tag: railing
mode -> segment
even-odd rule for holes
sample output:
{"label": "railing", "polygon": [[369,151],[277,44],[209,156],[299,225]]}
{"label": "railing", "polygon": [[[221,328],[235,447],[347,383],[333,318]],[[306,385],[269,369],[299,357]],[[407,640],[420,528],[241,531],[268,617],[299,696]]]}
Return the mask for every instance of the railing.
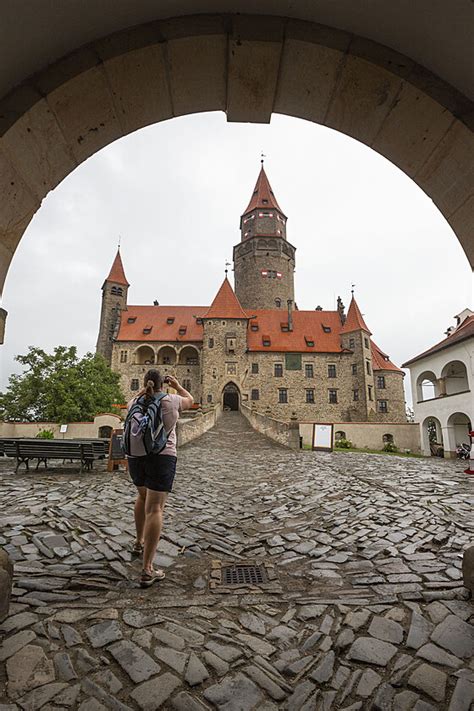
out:
{"label": "railing", "polygon": [[216,406],[211,410],[205,413],[199,409],[194,417],[183,419],[179,419],[177,425],[177,435],[178,447],[182,446],[196,439],[213,427],[214,427],[222,413],[221,406]]}
{"label": "railing", "polygon": [[241,411],[254,429],[262,434],[284,446],[294,449],[299,449],[300,445],[299,434],[299,424],[295,416],[289,423],[272,418],[269,414],[258,413],[243,403],[241,403]]}

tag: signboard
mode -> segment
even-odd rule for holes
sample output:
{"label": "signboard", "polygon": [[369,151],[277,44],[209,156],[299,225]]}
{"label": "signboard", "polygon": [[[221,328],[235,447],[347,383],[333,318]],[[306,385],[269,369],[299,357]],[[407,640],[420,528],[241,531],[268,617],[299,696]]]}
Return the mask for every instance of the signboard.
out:
{"label": "signboard", "polygon": [[128,467],[127,460],[124,455],[122,447],[123,433],[123,429],[112,430],[109,449],[108,470],[109,472],[117,470],[120,465],[124,467],[127,471]]}
{"label": "signboard", "polygon": [[313,449],[316,450],[332,451],[333,433],[333,425],[324,423],[315,423],[313,431]]}
{"label": "signboard", "polygon": [[68,426],[67,424],[64,424],[60,425],[60,432],[61,434],[65,434],[67,432]]}

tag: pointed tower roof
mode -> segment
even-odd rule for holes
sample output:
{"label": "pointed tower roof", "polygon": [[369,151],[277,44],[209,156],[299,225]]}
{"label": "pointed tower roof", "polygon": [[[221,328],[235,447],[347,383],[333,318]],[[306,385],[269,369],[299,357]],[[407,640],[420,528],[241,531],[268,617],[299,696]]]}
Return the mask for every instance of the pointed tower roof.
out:
{"label": "pointed tower roof", "polygon": [[118,248],[116,255],[109,274],[105,281],[109,281],[127,286],[130,286],[126,278],[120,253],[120,248]]}
{"label": "pointed tower roof", "polygon": [[272,208],[277,209],[280,213],[284,214],[278,204],[264,169],[263,163],[253,192],[248,206],[244,212],[244,215],[253,210],[261,208],[265,209]]}
{"label": "pointed tower roof", "polygon": [[248,319],[248,316],[243,309],[234,292],[226,276],[209,309],[203,316],[203,318],[215,318]]}
{"label": "pointed tower roof", "polygon": [[341,328],[341,333],[345,333],[354,331],[359,330],[363,330],[371,335],[371,331],[369,329],[366,324],[356,301],[353,294],[348,311],[346,320],[342,329]]}

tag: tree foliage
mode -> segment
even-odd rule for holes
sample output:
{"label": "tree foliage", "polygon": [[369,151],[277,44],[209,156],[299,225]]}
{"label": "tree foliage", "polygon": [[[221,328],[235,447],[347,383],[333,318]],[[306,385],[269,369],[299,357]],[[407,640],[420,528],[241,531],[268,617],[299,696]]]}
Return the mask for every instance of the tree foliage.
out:
{"label": "tree foliage", "polygon": [[58,346],[51,355],[37,347],[29,347],[27,355],[18,355],[15,359],[25,368],[21,375],[11,375],[6,391],[0,394],[0,419],[22,421],[44,421],[62,423],[93,420],[97,413],[111,411],[113,405],[125,401],[119,385],[120,376],[112,371],[101,355],[88,353],[82,358],[78,359],[76,347]]}

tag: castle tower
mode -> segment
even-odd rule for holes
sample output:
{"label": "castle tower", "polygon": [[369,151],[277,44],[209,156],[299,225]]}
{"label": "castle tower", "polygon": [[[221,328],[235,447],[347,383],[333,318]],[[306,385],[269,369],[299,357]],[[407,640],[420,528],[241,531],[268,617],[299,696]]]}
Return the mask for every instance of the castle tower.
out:
{"label": "castle tower", "polygon": [[109,364],[111,363],[113,341],[119,326],[121,312],[127,308],[127,296],[129,285],[125,275],[120,253],[120,249],[118,249],[109,274],[102,287],[102,301],[99,334],[96,348],[96,352],[102,354]]}
{"label": "castle tower", "polygon": [[242,307],[247,310],[280,308],[284,310],[288,309],[288,301],[294,302],[294,286],[295,248],[287,241],[286,234],[287,218],[279,206],[265,172],[262,160],[262,167],[249,203],[240,220],[241,242],[234,247],[233,256],[234,261],[235,293]]}
{"label": "castle tower", "polygon": [[[365,322],[354,295],[352,296],[347,315],[341,330],[341,339],[343,348],[354,353],[351,365],[352,393],[352,404],[348,415],[352,421],[363,421],[376,419],[376,397],[372,358],[371,333]],[[353,397],[356,391],[358,396]]]}

